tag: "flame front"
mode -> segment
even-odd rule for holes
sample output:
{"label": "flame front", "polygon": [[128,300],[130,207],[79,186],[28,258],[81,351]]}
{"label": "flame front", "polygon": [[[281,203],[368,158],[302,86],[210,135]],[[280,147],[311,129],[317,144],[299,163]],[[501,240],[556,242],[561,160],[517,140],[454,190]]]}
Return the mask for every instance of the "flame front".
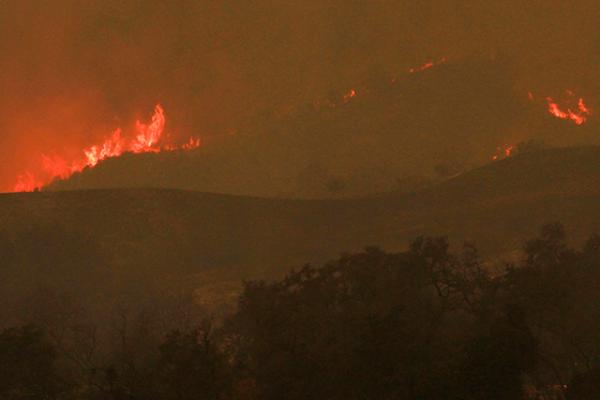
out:
{"label": "flame front", "polygon": [[18,176],[14,189],[15,192],[23,192],[32,191],[36,189],[36,188],[40,188],[44,183],[36,179],[35,175],[30,172],[26,172]]}
{"label": "flame front", "polygon": [[548,112],[557,118],[573,121],[576,125],[581,125],[586,122],[589,115],[591,115],[591,111],[586,105],[583,98],[579,98],[577,102],[577,106],[574,112],[571,108],[567,108],[566,111],[561,109],[557,103],[550,97],[547,97],[546,99],[548,106]]}
{"label": "flame front", "polygon": [[121,129],[117,128],[109,138],[101,145],[95,145],[83,150],[87,161],[87,166],[94,167],[101,161],[106,158],[118,156],[122,154],[124,146],[124,142],[121,136]]}
{"label": "flame front", "polygon": [[159,146],[163,133],[166,121],[164,110],[161,105],[156,105],[150,124],[146,124],[139,121],[136,122],[136,134],[134,140],[128,140],[122,137],[122,130],[118,128],[100,144],[96,144],[83,149],[81,157],[74,160],[68,161],[58,156],[41,155],[41,167],[44,172],[45,179],[40,178],[33,173],[28,171],[18,176],[13,189],[16,192],[33,191],[40,188],[55,178],[67,178],[76,172],[80,172],[87,167],[93,168],[100,162],[108,158],[121,156],[124,152],[138,153],[156,153],[161,151],[190,150],[197,148],[201,143],[199,138],[191,137],[188,142],[182,145],[166,144]]}
{"label": "flame front", "polygon": [[500,159],[507,158],[512,156],[515,150],[515,145],[511,144],[508,144],[501,147],[497,147],[495,152],[497,153],[492,156],[492,160],[495,161]]}

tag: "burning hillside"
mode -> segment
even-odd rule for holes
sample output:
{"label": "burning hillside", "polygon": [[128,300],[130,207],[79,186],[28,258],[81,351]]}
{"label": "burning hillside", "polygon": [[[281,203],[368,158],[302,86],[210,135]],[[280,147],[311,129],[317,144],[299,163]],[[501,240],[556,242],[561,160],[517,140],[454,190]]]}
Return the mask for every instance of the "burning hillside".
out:
{"label": "burning hillside", "polygon": [[[552,92],[527,95],[527,88],[519,94],[505,63],[489,59],[451,60],[445,57],[414,68],[414,73],[407,68],[396,74],[385,74],[348,85],[304,105],[288,104],[283,112],[267,113],[257,116],[232,134],[207,137],[201,152],[169,154],[168,150],[196,147],[199,143],[173,146],[164,139],[152,140],[152,135],[138,127],[137,131],[147,133],[119,146],[125,152],[140,152],[130,142],[143,143],[146,136],[152,143],[140,149],[147,153],[164,152],[146,157],[116,157],[84,172],[75,179],[58,179],[48,186],[48,190],[148,187],[172,188],[255,196],[315,198],[359,196],[401,190],[409,179],[439,179],[438,166],[453,165],[461,172],[494,160],[504,159],[517,153],[518,144],[532,140],[552,146],[564,145],[547,134],[575,142],[579,136],[586,135],[592,126],[593,107],[581,96],[560,96]],[[550,93],[555,96],[560,110],[566,109],[585,118],[585,124],[575,124],[572,118],[564,121],[548,111],[546,100]],[[99,145],[94,154],[112,154],[114,140],[105,147]],[[157,111],[154,125],[159,126],[164,113]],[[86,157],[84,166],[95,166]]]}
{"label": "burning hillside", "polygon": [[[584,125],[590,118],[594,114],[586,102],[583,97],[578,96],[571,90],[565,90],[565,94],[560,101],[556,101],[553,97],[547,96],[542,98],[535,96],[531,90],[527,94],[529,101],[535,104],[536,114],[541,102],[543,103],[548,115],[558,119],[573,123],[576,126]],[[519,144],[507,144],[497,147],[495,154],[490,158],[494,161],[509,157],[515,154],[516,151],[522,150],[523,144],[527,147],[534,142],[530,140]]]}
{"label": "burning hillside", "polygon": [[[307,107],[290,104],[285,107],[286,112],[260,115],[232,135],[208,138],[202,154],[197,157],[156,156],[116,160],[123,154],[162,153],[199,148],[200,140],[193,137],[186,142],[175,143],[165,135],[165,110],[158,104],[149,122],[137,122],[129,133],[119,127],[96,144],[83,147],[76,157],[41,154],[37,168],[21,174],[12,189],[16,191],[31,191],[43,186],[52,189],[132,187],[164,187],[263,196],[286,196],[311,198],[356,196],[397,190],[408,177],[430,177],[444,165],[460,165],[460,172],[493,160],[500,160],[516,154],[518,144],[532,139],[542,142],[549,127],[562,137],[572,137],[570,129],[585,130],[579,127],[591,119],[592,111],[586,100],[570,91],[555,98],[527,92],[528,102],[513,90],[514,84],[503,63],[484,59],[456,60],[443,57],[393,75],[383,75],[377,79],[360,81],[325,97],[319,97]],[[85,171],[76,179],[68,179],[75,173]],[[112,162],[99,164],[110,157]]]}
{"label": "burning hillside", "polygon": [[[105,159],[118,157],[125,153],[139,154],[144,153],[158,153],[162,151],[189,150],[200,147],[200,139],[192,137],[185,144],[175,144],[166,142],[163,135],[166,119],[163,107],[157,104],[150,122],[146,123],[136,121],[134,134],[127,138],[120,127],[116,129],[99,143],[91,145],[82,149],[76,159],[57,155],[40,154],[37,169],[29,170],[19,174],[12,189],[16,192],[23,192],[39,190],[57,178],[64,180],[86,168],[93,168]],[[346,103],[357,98],[359,91],[355,88],[350,88],[340,96],[341,102],[325,102],[328,107],[335,107]],[[411,68],[406,72],[410,74],[425,71],[448,61],[447,56],[438,60],[426,62],[418,67]],[[395,84],[398,78],[394,78],[389,84]],[[322,104],[319,100],[314,104]]]}
{"label": "burning hillside", "polygon": [[442,57],[442,58],[436,61],[429,61],[425,63],[418,67],[414,67],[409,69],[408,72],[410,73],[414,73],[423,71],[444,63],[448,61],[448,57]]}
{"label": "burning hillside", "polygon": [[163,136],[166,119],[163,107],[159,104],[155,106],[154,113],[149,123],[136,121],[135,130],[135,135],[131,138],[124,137],[121,128],[117,128],[102,142],[82,149],[79,158],[68,160],[57,155],[50,156],[42,153],[40,159],[40,169],[36,172],[26,171],[18,177],[13,189],[15,192],[32,191],[39,189],[56,178],[66,179],[74,173],[79,172],[89,167],[94,167],[100,162],[108,158],[118,157],[125,153],[158,153],[162,151],[189,150],[200,146],[200,139],[192,137],[187,143],[180,145],[169,143],[164,143]]}
{"label": "burning hillside", "polygon": [[591,111],[585,103],[583,98],[580,97],[575,100],[574,94],[570,91],[566,91],[569,96],[566,102],[566,108],[561,108],[551,97],[547,97],[546,99],[548,106],[548,112],[554,116],[561,119],[570,120],[577,125],[581,125],[586,122],[591,113]]}

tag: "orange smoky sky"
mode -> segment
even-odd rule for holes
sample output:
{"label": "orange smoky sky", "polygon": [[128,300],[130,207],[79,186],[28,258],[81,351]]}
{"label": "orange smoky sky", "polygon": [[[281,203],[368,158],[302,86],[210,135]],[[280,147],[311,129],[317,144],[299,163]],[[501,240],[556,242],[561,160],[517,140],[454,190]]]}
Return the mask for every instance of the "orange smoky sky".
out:
{"label": "orange smoky sky", "polygon": [[155,104],[163,104],[168,117],[166,130],[177,137],[206,136],[228,132],[255,115],[311,101],[332,91],[341,92],[378,74],[392,74],[436,59],[468,60],[474,57],[500,57],[509,63],[512,83],[517,88],[553,96],[568,88],[597,101],[600,40],[599,10],[595,1],[417,1],[261,1],[133,0],[71,1],[4,0],[0,4],[0,188],[11,187],[17,174],[39,162],[40,154],[70,155],[119,127],[131,130],[137,119],[149,119]]}

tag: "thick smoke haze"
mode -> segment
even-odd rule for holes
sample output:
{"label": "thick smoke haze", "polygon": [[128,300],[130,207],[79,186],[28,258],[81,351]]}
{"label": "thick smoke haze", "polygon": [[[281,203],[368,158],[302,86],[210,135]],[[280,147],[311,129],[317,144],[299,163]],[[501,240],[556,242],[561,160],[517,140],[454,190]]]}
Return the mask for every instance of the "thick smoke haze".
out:
{"label": "thick smoke haze", "polygon": [[[41,154],[69,156],[119,127],[130,130],[137,119],[147,119],[156,103],[162,103],[168,115],[167,132],[176,137],[195,135],[206,138],[236,131],[258,117],[279,113],[381,77],[392,77],[429,60],[445,57],[457,63],[480,59],[502,60],[507,76],[498,78],[516,93],[558,97],[568,89],[586,98],[593,107],[597,102],[600,39],[599,12],[596,2],[530,1],[484,1],[480,2],[404,1],[216,1],[70,1],[7,0],[0,2],[0,154],[0,188],[11,188],[18,174],[38,164]],[[505,116],[508,136],[528,137],[527,124],[515,121],[519,116],[509,113]],[[577,140],[592,141],[594,137],[588,132]],[[495,98],[489,98],[489,108],[494,108]],[[320,151],[317,141],[314,152]]]}

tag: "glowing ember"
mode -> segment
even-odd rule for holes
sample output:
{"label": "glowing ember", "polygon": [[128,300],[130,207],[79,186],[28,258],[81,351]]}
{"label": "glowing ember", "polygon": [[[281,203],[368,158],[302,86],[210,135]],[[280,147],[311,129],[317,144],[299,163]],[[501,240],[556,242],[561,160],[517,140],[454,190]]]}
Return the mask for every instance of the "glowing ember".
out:
{"label": "glowing ember", "polygon": [[437,65],[445,63],[448,59],[446,57],[442,57],[442,58],[436,61],[431,61],[427,62],[419,67],[411,68],[407,71],[410,73],[414,73],[423,71],[431,68]]}
{"label": "glowing ember", "polygon": [[583,98],[580,98],[578,102],[578,107],[580,111],[581,112],[590,116],[591,112],[585,104]]}
{"label": "glowing ember", "polygon": [[499,159],[511,157],[513,154],[515,149],[515,145],[509,144],[507,145],[502,146],[504,147],[497,147],[496,152],[496,153],[492,158],[493,161],[499,160]]}
{"label": "glowing ember", "polygon": [[[583,98],[579,98],[577,102],[576,107],[568,108],[565,110],[561,109],[557,103],[550,97],[547,97],[548,111],[549,113],[557,118],[573,121],[576,125],[581,125],[586,122],[588,116],[592,114],[590,109],[586,105]],[[566,92],[571,96],[574,95],[569,91]]]}
{"label": "glowing ember", "polygon": [[187,150],[191,150],[200,147],[201,143],[200,138],[190,138],[188,142],[188,143],[185,144],[181,146],[181,149]]}
{"label": "glowing ember", "polygon": [[345,94],[344,94],[343,98],[344,102],[347,102],[351,100],[351,99],[356,97],[357,93],[355,89],[351,89]]}
{"label": "glowing ember", "polygon": [[94,167],[100,162],[108,158],[121,156],[124,152],[139,153],[182,150],[190,150],[200,147],[200,138],[190,138],[188,142],[182,145],[166,144],[159,146],[163,133],[166,120],[163,108],[159,105],[156,105],[150,124],[145,124],[139,121],[136,122],[136,137],[132,140],[128,140],[122,137],[122,130],[118,128],[100,144],[93,145],[82,150],[82,154],[80,158],[68,161],[58,156],[41,155],[44,180],[29,172],[19,175],[13,190],[16,192],[33,191],[40,188],[55,178],[59,177],[63,179],[67,178],[74,173],[82,171],[85,167]]}

